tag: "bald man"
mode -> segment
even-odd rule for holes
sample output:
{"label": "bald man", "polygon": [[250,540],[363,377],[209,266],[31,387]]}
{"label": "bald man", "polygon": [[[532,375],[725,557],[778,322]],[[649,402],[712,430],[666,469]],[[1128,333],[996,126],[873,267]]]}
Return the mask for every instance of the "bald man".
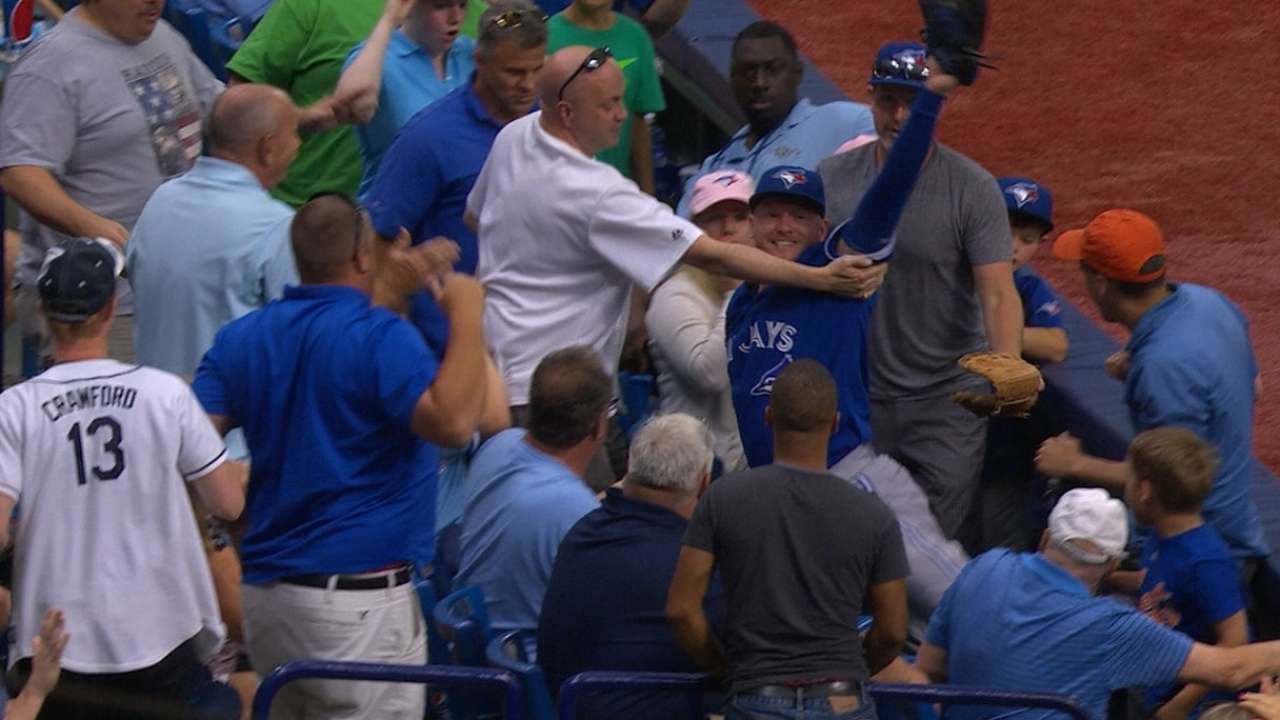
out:
{"label": "bald man", "polygon": [[214,102],[208,122],[209,156],[201,156],[190,171],[161,185],[144,206],[127,246],[127,260],[135,301],[135,344],[138,362],[190,378],[220,327],[281,295],[285,285],[298,283],[287,232],[294,211],[268,193],[284,176],[299,147],[297,110],[284,92],[270,86],[247,84],[229,88]]}
{"label": "bald man", "polygon": [[541,110],[509,124],[500,132],[468,200],[467,219],[478,231],[480,252],[477,274],[487,289],[485,324],[489,342],[505,380],[516,420],[528,401],[530,379],[537,362],[551,350],[584,343],[599,352],[610,375],[616,373],[633,288],[649,292],[681,262],[757,283],[796,286],[863,297],[877,288],[884,272],[862,257],[845,256],[824,267],[810,267],[778,260],[752,247],[716,241],[648,195],[610,166],[592,159],[597,152],[616,144],[625,116],[622,72],[606,50],[572,46],[551,55],[540,79]]}

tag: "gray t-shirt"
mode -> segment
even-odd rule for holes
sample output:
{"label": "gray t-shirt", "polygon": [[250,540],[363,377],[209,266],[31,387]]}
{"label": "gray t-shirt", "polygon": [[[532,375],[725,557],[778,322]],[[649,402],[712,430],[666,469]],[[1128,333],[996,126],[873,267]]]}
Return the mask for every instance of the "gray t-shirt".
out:
{"label": "gray t-shirt", "polygon": [[[0,109],[0,168],[26,164],[48,169],[71,198],[93,212],[131,229],[149,196],[165,180],[187,171],[201,153],[202,121],[223,86],[192,52],[185,38],[161,20],[150,38],[131,46],[85,22],[76,8],[25,52],[8,76]],[[28,221],[16,279],[23,284],[33,284],[46,250],[66,237],[34,221]]]}
{"label": "gray t-shirt", "polygon": [[[1004,201],[994,177],[974,161],[939,143],[926,161],[897,228],[897,245],[874,312],[868,340],[871,371],[871,396],[874,400],[945,395],[970,381],[956,363],[960,355],[988,348],[979,298],[975,289],[973,266],[1011,261],[1013,244]],[[818,167],[826,188],[827,216],[834,223],[847,219],[878,173],[875,143],[825,160]]]}
{"label": "gray t-shirt", "polygon": [[725,592],[727,616],[725,650],[733,692],[768,684],[802,680],[851,679],[866,682],[868,670],[857,628],[867,586],[906,577],[909,571],[898,523],[882,499],[832,474],[775,464],[725,476],[713,483],[696,508],[682,543],[714,554]]}

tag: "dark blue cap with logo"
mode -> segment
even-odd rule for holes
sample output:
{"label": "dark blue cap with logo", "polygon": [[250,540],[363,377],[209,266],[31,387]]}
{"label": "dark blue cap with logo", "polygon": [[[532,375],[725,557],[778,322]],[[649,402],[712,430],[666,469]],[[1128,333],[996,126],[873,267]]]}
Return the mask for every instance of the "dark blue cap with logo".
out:
{"label": "dark blue cap with logo", "polygon": [[92,240],[74,239],[51,248],[46,255],[37,284],[38,291],[43,303],[45,314],[52,320],[70,323],[84,322],[103,309],[114,295],[117,277],[123,266],[123,258],[108,241],[99,239]]}
{"label": "dark blue cap with logo", "polygon": [[924,82],[928,75],[928,70],[925,61],[927,52],[925,46],[915,42],[897,41],[886,43],[879,48],[873,66],[869,82],[872,86],[885,85],[894,85],[918,89],[924,87]]}
{"label": "dark blue cap with logo", "polygon": [[763,200],[772,197],[796,199],[811,206],[819,213],[825,213],[825,196],[824,187],[821,177],[817,171],[797,166],[776,166],[766,171],[757,184],[749,205],[753,209]]}
{"label": "dark blue cap with logo", "polygon": [[1009,214],[1025,216],[1046,226],[1046,232],[1053,229],[1052,213],[1053,205],[1052,196],[1048,188],[1031,179],[1022,177],[1003,177],[998,180]]}

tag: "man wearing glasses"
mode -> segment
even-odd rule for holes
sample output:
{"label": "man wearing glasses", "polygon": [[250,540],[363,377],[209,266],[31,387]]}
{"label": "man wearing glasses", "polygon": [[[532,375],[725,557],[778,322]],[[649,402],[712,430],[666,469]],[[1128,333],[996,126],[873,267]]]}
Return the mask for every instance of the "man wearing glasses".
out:
{"label": "man wearing glasses", "polygon": [[[892,456],[911,472],[928,494],[932,509],[948,538],[974,545],[966,523],[975,499],[985,450],[987,422],[950,401],[951,394],[975,381],[955,364],[962,354],[985,349],[1020,355],[1022,320],[1021,302],[1012,278],[1013,243],[1001,192],[994,178],[970,158],[936,142],[931,147],[898,225],[895,255],[871,321],[867,344],[870,357],[871,437],[878,452]],[[892,42],[880,47],[871,74],[872,109],[879,141],[823,161],[818,167],[828,192],[826,212],[830,223],[846,219],[876,178],[909,115],[912,102],[925,83],[925,47],[916,43]]]}
{"label": "man wearing glasses", "polygon": [[752,247],[715,241],[621,175],[616,169],[592,158],[597,152],[616,143],[625,117],[622,72],[607,48],[572,46],[550,57],[540,81],[542,110],[508,125],[500,134],[468,200],[467,213],[481,240],[477,275],[487,287],[485,329],[517,416],[529,399],[529,379],[538,361],[551,349],[582,343],[599,352],[611,376],[616,373],[633,286],[649,292],[681,262],[754,282],[802,287],[860,297],[877,288],[881,275],[864,257],[846,256],[823,267],[808,267],[773,258]]}

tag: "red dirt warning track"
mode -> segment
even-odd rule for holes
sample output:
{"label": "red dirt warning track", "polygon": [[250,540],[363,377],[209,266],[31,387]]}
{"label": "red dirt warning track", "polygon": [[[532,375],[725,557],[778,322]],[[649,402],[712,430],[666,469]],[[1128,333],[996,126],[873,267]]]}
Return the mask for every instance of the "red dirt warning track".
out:
{"label": "red dirt warning track", "polygon": [[[977,85],[951,103],[942,121],[941,139],[978,160],[996,175],[1021,174],[1036,178],[1054,190],[1058,227],[1076,227],[1107,207],[1128,206],[1147,212],[1162,224],[1169,242],[1172,278],[1215,286],[1241,305],[1252,322],[1254,344],[1267,387],[1259,403],[1255,442],[1258,455],[1274,470],[1280,470],[1280,288],[1280,34],[1280,3],[1104,0],[1077,0],[1067,3],[996,0],[992,2],[987,51],[996,56],[1000,71],[984,72]],[[876,47],[885,40],[918,38],[920,19],[915,1],[833,3],[828,0],[749,0],[762,16],[781,22],[794,33],[801,49],[853,99],[865,99],[866,76]],[[1036,266],[1067,296],[1097,319],[1085,298],[1074,265],[1047,258],[1047,247]],[[1113,336],[1123,339],[1123,331],[1110,325]]]}

